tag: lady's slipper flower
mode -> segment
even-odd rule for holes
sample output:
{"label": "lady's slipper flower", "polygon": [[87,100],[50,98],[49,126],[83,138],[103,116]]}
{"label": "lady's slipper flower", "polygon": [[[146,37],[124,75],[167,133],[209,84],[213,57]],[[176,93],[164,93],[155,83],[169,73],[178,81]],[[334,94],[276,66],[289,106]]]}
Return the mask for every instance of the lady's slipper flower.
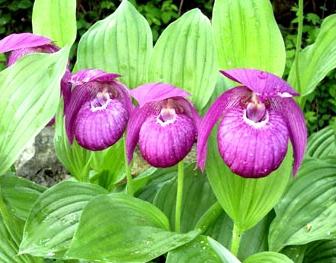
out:
{"label": "lady's slipper flower", "polygon": [[132,96],[139,102],[139,107],[134,110],[130,118],[126,134],[126,147],[128,159],[131,162],[136,145],[139,144],[140,152],[145,160],[154,167],[167,167],[175,165],[185,157],[190,151],[196,139],[197,135],[199,116],[190,102],[186,98],[190,95],[186,92],[168,84],[160,83],[150,83],[139,87],[131,91]]}
{"label": "lady's slipper flower", "polygon": [[284,81],[275,75],[262,71],[250,69],[234,69],[220,72],[230,79],[242,85],[228,90],[221,95],[208,110],[201,123],[199,131],[197,149],[199,168],[204,169],[206,157],[207,140],[214,125],[221,118],[218,129],[217,138],[219,152],[223,160],[233,172],[243,177],[250,177],[254,178],[266,176],[279,167],[286,155],[289,138],[293,147],[294,157],[293,174],[295,175],[302,161],[307,140],[307,132],[303,112],[291,97],[300,95]]}
{"label": "lady's slipper flower", "polygon": [[65,119],[66,131],[71,144],[75,138],[80,145],[85,148],[91,150],[102,150],[114,144],[120,139],[126,128],[130,113],[132,109],[132,104],[128,89],[122,84],[115,79],[120,75],[102,72],[101,70],[88,69],[79,71],[71,77],[72,88],[70,100],[65,110]]}

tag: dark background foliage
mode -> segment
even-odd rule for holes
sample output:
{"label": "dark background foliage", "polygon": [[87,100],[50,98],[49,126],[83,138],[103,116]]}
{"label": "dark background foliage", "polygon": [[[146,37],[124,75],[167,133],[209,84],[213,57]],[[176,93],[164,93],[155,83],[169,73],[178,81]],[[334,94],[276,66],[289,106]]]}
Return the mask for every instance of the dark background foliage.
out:
{"label": "dark background foliage", "polygon": [[[209,18],[210,17],[214,0],[196,0],[192,1],[168,0],[152,0],[148,1],[140,0],[130,0],[147,19],[151,26],[155,41],[164,28],[171,22],[177,18],[179,14],[196,7],[200,8]],[[336,105],[336,74],[334,70],[319,86],[314,93],[308,96],[307,102],[304,109],[310,133],[320,129],[335,121]],[[0,0],[0,38],[12,33],[27,32],[31,32],[31,14],[34,0]],[[272,2],[276,19],[279,24],[284,37],[287,49],[287,61],[286,76],[294,57],[297,21],[296,14],[297,10],[296,1],[290,0],[273,0]],[[321,23],[324,17],[336,12],[336,0],[305,0],[305,13],[304,24],[303,47],[313,43],[317,35]],[[77,0],[77,14],[78,38],[96,21],[102,19],[112,13],[120,3],[120,0]],[[4,68],[5,56],[0,56],[0,68]]]}

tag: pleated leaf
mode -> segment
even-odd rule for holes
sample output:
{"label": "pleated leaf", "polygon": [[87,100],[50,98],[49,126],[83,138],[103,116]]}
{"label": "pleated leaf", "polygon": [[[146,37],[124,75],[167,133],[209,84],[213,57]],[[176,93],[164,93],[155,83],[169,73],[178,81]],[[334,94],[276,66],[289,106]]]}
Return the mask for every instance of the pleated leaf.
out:
{"label": "pleated leaf", "polygon": [[95,68],[111,72],[118,73],[122,75],[121,79],[128,87],[133,88],[146,81],[147,67],[152,50],[152,35],[151,30],[147,21],[128,1],[124,0],[114,13],[102,20],[95,23],[82,37],[78,45],[77,60],[75,68],[77,70],[87,68]]}
{"label": "pleated leaf", "polygon": [[276,208],[276,216],[270,227],[269,240],[269,244],[270,250],[279,251],[286,246],[291,245],[299,245],[306,244],[313,241],[324,239],[335,239],[336,237],[336,181],[336,167],[335,160],[327,161],[310,159],[306,161],[301,168],[296,179],[291,185],[283,198]]}
{"label": "pleated leaf", "polygon": [[268,0],[216,0],[214,5],[212,22],[218,55],[219,65],[221,69],[239,68],[252,68],[269,71],[281,77],[285,68],[286,56],[284,42],[277,24],[274,17],[271,2]]}
{"label": "pleated leaf", "polygon": [[325,241],[319,241],[314,243],[310,246],[308,248],[305,253],[303,263],[332,263],[336,262],[336,238],[335,240]]}
{"label": "pleated leaf", "polygon": [[[238,258],[243,260],[252,255],[256,253],[268,250],[268,245],[267,243],[268,239],[268,235],[269,225],[274,217],[272,212],[256,225],[247,231],[242,235],[238,253]],[[233,222],[226,213],[222,212],[212,224],[208,228],[204,233],[204,234],[209,236],[216,240],[226,247],[231,247],[231,235],[233,227]]]}
{"label": "pleated leaf", "polygon": [[[181,221],[181,231],[184,232],[192,230],[200,218],[209,208],[212,205],[217,201],[211,189],[206,177],[202,175],[194,169],[195,163],[186,167],[184,180]],[[176,190],[177,188],[177,172],[172,180],[163,185],[155,196],[153,204],[162,210],[170,220],[171,225],[175,225]]]}
{"label": "pleated leaf", "polygon": [[0,175],[7,171],[17,158],[28,142],[40,132],[55,114],[58,106],[60,94],[60,81],[65,71],[68,56],[69,48],[66,48],[54,54],[34,54],[25,57],[10,67],[0,73],[0,94],[1,94],[0,107]]}
{"label": "pleated leaf", "polygon": [[290,259],[286,256],[286,255],[274,252],[262,252],[257,254],[256,254],[249,257],[245,260],[244,259],[243,263],[295,263]]}
{"label": "pleated leaf", "polygon": [[55,128],[54,143],[56,156],[71,175],[79,180],[83,180],[83,178],[88,177],[90,163],[92,152],[83,148],[74,140],[73,144],[70,144],[65,129],[65,124],[63,112],[63,101],[58,110],[56,117]]}
{"label": "pleated leaf", "polygon": [[36,34],[48,37],[53,40],[56,45],[60,47],[64,47],[66,45],[72,45],[76,38],[77,27],[76,24],[76,0],[54,0],[50,1],[40,0],[35,0],[34,3],[32,18],[33,29],[33,33]]}
{"label": "pleated leaf", "polygon": [[18,244],[13,240],[4,223],[3,219],[0,214],[0,237],[1,235],[0,242],[0,262],[22,263],[41,263],[44,261],[41,259],[32,257],[28,255],[18,255]]}
{"label": "pleated leaf", "polygon": [[166,82],[186,90],[192,94],[191,99],[198,109],[202,109],[206,104],[210,98],[214,90],[218,74],[215,55],[215,48],[211,25],[209,19],[201,13],[200,9],[193,9],[171,24],[165,29],[159,38],[155,46],[149,67],[149,82]]}
{"label": "pleated leaf", "polygon": [[264,178],[254,179],[243,178],[232,173],[222,160],[218,152],[215,137],[211,136],[209,142],[207,163],[206,170],[212,188],[219,202],[223,208],[237,226],[242,231],[248,230],[259,222],[274,206],[279,200],[285,190],[291,175],[292,163],[292,152],[289,150],[285,159],[279,168],[271,174]]}
{"label": "pleated leaf", "polygon": [[210,237],[208,237],[208,242],[210,245],[214,250],[221,260],[222,263],[240,263],[240,262],[228,249],[223,246],[218,242]]}
{"label": "pleated leaf", "polygon": [[189,262],[198,263],[221,263],[223,262],[211,246],[208,241],[208,237],[204,236],[200,236],[193,241],[187,244],[168,253],[167,260],[166,258],[166,263],[191,263]]}
{"label": "pleated leaf", "polygon": [[306,155],[315,158],[321,159],[329,157],[336,157],[336,135],[334,130],[333,127],[329,126],[313,134],[309,137],[307,150]]}
{"label": "pleated leaf", "polygon": [[76,232],[70,248],[66,255],[72,258],[94,261],[116,262],[120,263],[127,262],[146,262],[151,260],[191,241],[199,234],[199,231],[194,231],[184,234],[180,234],[169,231],[169,222],[165,215],[157,208],[151,204],[136,198],[131,197],[125,194],[109,194],[111,195],[97,197],[86,206],[81,217],[79,226]]}
{"label": "pleated leaf", "polygon": [[64,253],[68,248],[78,224],[82,211],[88,202],[94,197],[101,194],[105,194],[108,192],[99,186],[90,184],[67,181],[58,184],[44,192],[36,202],[27,220],[24,230],[23,240],[20,246],[20,253],[28,254],[45,257],[62,257]]}
{"label": "pleated leaf", "polygon": [[6,174],[0,178],[0,183],[2,198],[4,202],[10,209],[12,213],[16,217],[25,221],[27,218],[33,205],[36,200],[46,189],[45,187],[36,184],[28,180],[12,175]]}
{"label": "pleated leaf", "polygon": [[297,75],[297,68],[295,62],[292,67],[288,79],[289,83],[301,93],[301,96],[305,96],[314,91],[319,82],[333,69],[336,67],[336,15],[331,15],[324,19],[315,43],[303,49],[300,53],[298,62],[299,64],[299,75]]}

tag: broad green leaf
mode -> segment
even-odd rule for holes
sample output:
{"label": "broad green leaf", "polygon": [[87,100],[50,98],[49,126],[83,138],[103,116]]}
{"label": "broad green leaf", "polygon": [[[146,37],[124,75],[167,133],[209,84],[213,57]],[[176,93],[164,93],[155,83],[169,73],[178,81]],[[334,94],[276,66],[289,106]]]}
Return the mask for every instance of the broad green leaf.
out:
{"label": "broad green leaf", "polygon": [[70,144],[65,129],[64,119],[63,112],[63,103],[61,103],[56,116],[55,133],[54,137],[54,141],[55,151],[58,158],[63,165],[70,173],[74,177],[81,181],[88,177],[89,171],[89,166],[92,154],[92,152],[83,148],[74,140],[73,144]]}
{"label": "broad green leaf", "polygon": [[76,0],[53,0],[49,1],[43,0],[35,0],[34,4],[32,17],[33,33],[36,34],[48,37],[53,40],[53,41],[57,46],[62,47],[73,44],[76,38],[76,33],[77,29],[76,22]]}
{"label": "broad green leaf", "polygon": [[286,256],[292,260],[296,263],[302,263],[303,261],[304,256],[306,248],[307,245],[303,245],[301,246],[288,246],[281,250],[281,253],[286,255]]}
{"label": "broad green leaf", "polygon": [[336,261],[336,238],[335,240],[325,241],[319,241],[314,243],[310,246],[308,248],[306,251],[304,258],[303,263],[335,263]]}
{"label": "broad green leaf", "polygon": [[217,50],[220,69],[241,68],[253,68],[268,71],[282,77],[285,68],[286,56],[284,43],[280,31],[273,14],[272,6],[269,0],[216,0],[214,5],[212,22]]}
{"label": "broad green leaf", "polygon": [[205,263],[203,262],[210,263],[222,263],[222,261],[208,242],[208,238],[205,236],[200,236],[196,238],[196,239],[189,243],[170,252],[168,254],[166,261],[166,263]]}
{"label": "broad green leaf", "polygon": [[147,21],[128,1],[124,0],[114,13],[102,20],[95,23],[82,37],[79,43],[77,55],[76,70],[87,68],[95,68],[111,72],[118,73],[122,75],[121,79],[128,87],[133,88],[146,81],[147,67],[152,50],[152,35],[151,30]]}
{"label": "broad green leaf", "polygon": [[58,106],[60,94],[60,81],[65,71],[68,58],[69,48],[65,48],[58,52],[53,54],[33,54],[25,57],[10,67],[0,73],[0,94],[1,94],[0,107],[0,175],[6,172],[14,162],[24,148],[26,144],[40,132],[55,114]]}
{"label": "broad green leaf", "polygon": [[123,263],[121,262],[146,262],[151,260],[191,241],[199,234],[199,231],[194,231],[184,234],[180,234],[169,231],[169,222],[165,215],[157,208],[149,203],[125,194],[111,194],[107,196],[101,196],[94,199],[87,205],[82,214],[79,225],[69,250],[66,255],[71,258]]}
{"label": "broad green leaf", "polygon": [[[238,253],[238,258],[242,260],[246,259],[247,257],[256,253],[268,250],[268,246],[267,242],[268,236],[269,225],[273,218],[273,213],[270,213],[261,221],[255,226],[248,230],[242,235]],[[209,227],[204,234],[210,236],[219,242],[226,247],[231,247],[231,238],[233,226],[232,220],[223,212]]]}
{"label": "broad green leaf", "polygon": [[332,127],[330,126],[329,126],[313,134],[309,137],[307,150],[306,155],[314,158],[323,159],[323,158],[336,156],[336,136],[334,131]]}
{"label": "broad green leaf", "polygon": [[320,31],[314,44],[311,45],[303,49],[300,53],[298,62],[299,64],[299,78],[297,75],[297,68],[295,63],[293,64],[288,78],[288,82],[301,93],[301,96],[305,96],[314,91],[319,82],[333,69],[336,67],[336,16],[335,14],[325,18],[321,26]]}
{"label": "broad green leaf", "polygon": [[12,238],[5,225],[0,212],[0,237],[1,235],[0,242],[0,262],[21,263],[38,263],[43,262],[42,259],[34,258],[28,255],[18,255],[18,245]]}
{"label": "broad green leaf", "polygon": [[114,185],[122,180],[125,176],[125,166],[124,139],[120,139],[117,143],[110,147],[102,151],[94,152],[92,158],[90,162],[90,167],[95,171],[95,175],[91,179],[90,177],[90,182],[94,183],[98,183],[99,185],[103,186],[108,189],[113,189]]}
{"label": "broad green leaf", "polygon": [[244,259],[243,263],[295,263],[285,255],[280,253],[272,252],[262,252],[257,254],[256,254],[249,257],[245,260]]}
{"label": "broad green leaf", "polygon": [[10,209],[10,210],[14,216],[25,221],[26,220],[33,205],[37,198],[44,192],[46,188],[23,178],[18,177],[14,175],[6,175],[0,177],[0,184],[2,197],[4,202]]}
{"label": "broad green leaf", "polygon": [[240,263],[240,261],[227,249],[218,242],[210,237],[208,237],[208,242],[213,249],[220,258],[222,263]]}
{"label": "broad green leaf", "polygon": [[150,62],[149,69],[149,82],[166,82],[186,90],[192,94],[191,99],[198,109],[202,109],[206,104],[210,98],[214,90],[218,74],[215,53],[216,53],[210,21],[199,9],[193,9],[171,24],[163,31],[154,48],[153,55]]}
{"label": "broad green leaf", "polygon": [[264,178],[254,179],[243,178],[232,173],[224,163],[218,152],[215,136],[211,136],[209,142],[207,163],[206,170],[212,188],[220,204],[233,221],[241,231],[246,231],[258,223],[274,206],[278,202],[285,190],[292,172],[292,154],[290,149],[282,164],[276,171]]}
{"label": "broad green leaf", "polygon": [[[209,208],[212,205],[217,201],[209,185],[207,178],[195,169],[195,164],[190,164],[184,171],[185,175],[183,187],[183,193],[181,221],[181,231],[186,232],[193,229],[200,218]],[[174,177],[166,183],[164,184],[154,197],[153,204],[162,210],[170,220],[171,225],[175,225],[176,192],[177,186],[177,171]]]}
{"label": "broad green leaf", "polygon": [[81,213],[88,202],[94,197],[101,194],[105,194],[108,192],[101,187],[91,184],[81,183],[68,181],[64,181],[45,191],[36,202],[27,220],[24,230],[23,240],[20,246],[20,253],[26,253],[37,256],[48,257],[62,257],[64,253],[68,248],[78,224]]}
{"label": "broad green leaf", "polygon": [[313,241],[324,239],[336,239],[336,204],[335,200],[336,192],[336,167],[335,160],[330,161],[316,160],[312,159],[306,161],[301,168],[297,177],[290,186],[288,190],[276,208],[276,216],[270,227],[269,240],[270,250],[279,251],[286,246],[291,245],[299,245],[306,244]]}

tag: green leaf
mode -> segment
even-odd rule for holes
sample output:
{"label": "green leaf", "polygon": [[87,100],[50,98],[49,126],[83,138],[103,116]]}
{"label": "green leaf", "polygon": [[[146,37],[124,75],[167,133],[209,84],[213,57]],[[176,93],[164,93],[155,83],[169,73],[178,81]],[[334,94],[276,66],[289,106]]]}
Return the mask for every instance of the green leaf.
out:
{"label": "green leaf", "polygon": [[321,26],[320,31],[314,44],[311,45],[303,49],[300,53],[298,62],[299,64],[299,77],[298,79],[296,63],[294,63],[292,67],[288,78],[288,82],[301,93],[301,96],[305,96],[314,91],[319,82],[333,69],[336,67],[336,16],[335,14],[325,18]]}
{"label": "green leaf", "polygon": [[[181,231],[186,232],[193,229],[200,218],[209,208],[212,205],[217,201],[209,185],[207,178],[195,169],[195,164],[190,164],[185,170],[183,193],[181,221]],[[162,210],[170,220],[171,225],[175,225],[176,190],[177,188],[177,171],[174,177],[162,186],[155,196],[153,202],[153,204]]]}
{"label": "green leaf", "polygon": [[306,251],[304,258],[303,263],[332,263],[336,262],[336,240],[331,240],[329,241],[321,241],[313,243]]}
{"label": "green leaf", "polygon": [[111,72],[118,73],[122,75],[121,79],[128,87],[133,88],[147,81],[146,80],[147,67],[152,50],[152,35],[151,30],[147,21],[128,1],[124,0],[115,12],[106,18],[95,23],[82,37],[78,45],[77,62],[75,67],[77,70],[87,68],[95,68]]}
{"label": "green leaf", "polygon": [[108,193],[104,189],[98,186],[90,184],[73,182],[69,181],[64,181],[45,191],[39,198],[34,205],[25,225],[23,239],[20,248],[20,254],[28,253],[32,255],[46,257],[62,257],[69,246],[71,240],[78,225],[79,219],[83,209],[92,198],[98,195]]}
{"label": "green leaf", "polygon": [[253,68],[268,71],[282,77],[285,68],[286,56],[284,42],[273,14],[272,6],[269,0],[216,0],[213,9],[213,17],[212,21],[220,68],[224,69],[237,68]]}
{"label": "green leaf", "polygon": [[336,213],[336,204],[335,200],[336,192],[336,166],[335,161],[327,161],[310,159],[306,161],[302,166],[296,178],[291,185],[283,198],[276,208],[276,216],[270,227],[269,240],[270,250],[279,251],[286,246],[291,245],[299,245],[306,244],[313,241],[324,239],[336,239],[336,225],[335,221]]}
{"label": "green leaf", "polygon": [[205,263],[203,262],[210,263],[221,263],[222,261],[208,242],[208,238],[205,236],[199,236],[193,241],[168,253],[167,260],[166,258],[166,263]]}
{"label": "green leaf", "polygon": [[[268,250],[268,243],[267,245],[269,225],[273,218],[273,213],[271,213],[268,215],[256,225],[252,228],[248,230],[242,235],[238,253],[238,258],[242,260],[246,259],[247,257],[256,253]],[[231,247],[231,236],[233,228],[233,223],[229,216],[223,212],[209,227],[204,234],[210,236],[219,242],[226,247]]]}
{"label": "green leaf", "polygon": [[322,159],[324,158],[336,156],[336,138],[335,133],[333,129],[333,127],[329,126],[313,134],[309,137],[306,155],[315,158]]}
{"label": "green leaf", "polygon": [[53,54],[33,54],[25,57],[10,67],[0,73],[0,92],[1,96],[0,105],[0,175],[6,172],[14,162],[22,151],[27,143],[40,132],[55,114],[58,106],[60,94],[60,81],[65,71],[68,57],[69,48],[65,48],[58,52]]}
{"label": "green leaf", "polygon": [[0,237],[1,235],[0,242],[0,262],[22,263],[37,263],[44,262],[40,259],[31,257],[32,256],[26,255],[18,255],[18,244],[13,240],[4,223],[3,219],[0,213]]}
{"label": "green leaf", "polygon": [[206,170],[212,188],[220,204],[241,231],[246,231],[258,223],[275,205],[279,200],[284,192],[288,183],[291,174],[292,164],[292,152],[289,150],[285,159],[279,168],[271,174],[264,178],[254,179],[243,178],[232,173],[224,163],[218,152],[215,136],[211,136],[209,142],[207,163]]}
{"label": "green leaf", "polygon": [[36,34],[48,37],[53,40],[53,41],[57,46],[62,47],[73,44],[76,38],[76,33],[77,29],[76,22],[76,0],[54,0],[50,1],[40,0],[35,0],[34,4],[32,17],[33,33]]}
{"label": "green leaf", "polygon": [[14,216],[25,221],[26,220],[33,205],[37,198],[44,192],[46,188],[40,185],[38,185],[28,180],[12,175],[6,174],[0,178],[0,184],[2,197],[4,202],[10,209],[10,210]]}
{"label": "green leaf", "polygon": [[214,90],[218,74],[215,55],[215,49],[210,21],[207,17],[203,15],[199,9],[193,9],[185,14],[180,18],[168,26],[163,32],[155,45],[149,68],[149,81],[156,82],[166,82],[186,90],[191,93],[193,102],[198,109],[202,109],[206,104],[210,98]]}
{"label": "green leaf", "polygon": [[169,222],[165,215],[157,208],[149,203],[125,194],[109,194],[111,195],[97,197],[86,206],[81,217],[79,226],[66,256],[78,259],[116,262],[120,263],[125,262],[146,262],[151,260],[191,241],[199,234],[199,231],[193,231],[186,234],[180,234],[169,231]]}
{"label": "green leaf", "polygon": [[214,250],[221,260],[221,262],[226,263],[240,263],[240,261],[227,249],[218,242],[215,240],[209,237],[208,236],[208,241],[210,245]]}
{"label": "green leaf", "polygon": [[295,263],[290,259],[286,256],[286,255],[274,252],[262,252],[257,254],[256,254],[249,257],[245,260],[244,259],[243,263]]}
{"label": "green leaf", "polygon": [[88,177],[89,171],[89,166],[92,154],[92,152],[83,148],[74,140],[71,145],[69,141],[65,129],[63,110],[63,103],[61,103],[56,116],[55,130],[54,141],[55,151],[58,158],[63,165],[70,173],[73,176],[80,181],[82,181]]}

